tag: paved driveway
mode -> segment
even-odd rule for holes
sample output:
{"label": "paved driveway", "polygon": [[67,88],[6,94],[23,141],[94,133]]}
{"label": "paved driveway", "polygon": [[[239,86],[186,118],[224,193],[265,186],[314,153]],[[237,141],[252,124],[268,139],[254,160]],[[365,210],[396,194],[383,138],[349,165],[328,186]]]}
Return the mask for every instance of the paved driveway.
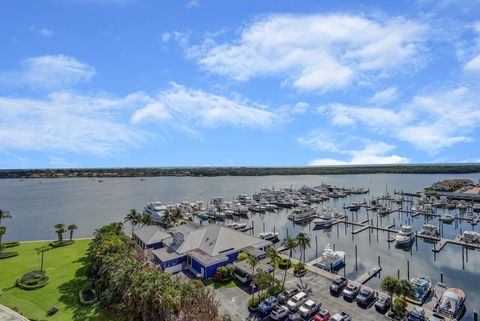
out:
{"label": "paved driveway", "polygon": [[2,305],[0,305],[0,321],[29,321],[29,320],[15,312]]}

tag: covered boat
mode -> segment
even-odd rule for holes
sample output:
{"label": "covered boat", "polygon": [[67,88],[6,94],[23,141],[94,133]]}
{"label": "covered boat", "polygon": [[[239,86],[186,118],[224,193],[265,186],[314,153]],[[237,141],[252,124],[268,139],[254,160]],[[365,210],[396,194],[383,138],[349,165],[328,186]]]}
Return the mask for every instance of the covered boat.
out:
{"label": "covered boat", "polygon": [[456,319],[464,312],[465,308],[464,301],[465,303],[465,295],[463,291],[457,288],[447,288],[444,292],[441,297],[438,301],[434,311],[442,315],[452,318]]}

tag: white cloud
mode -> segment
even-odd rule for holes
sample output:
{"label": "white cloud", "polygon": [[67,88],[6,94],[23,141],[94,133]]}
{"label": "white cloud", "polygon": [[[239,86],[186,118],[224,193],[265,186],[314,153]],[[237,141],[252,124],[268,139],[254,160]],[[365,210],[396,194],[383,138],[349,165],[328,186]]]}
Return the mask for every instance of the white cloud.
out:
{"label": "white cloud", "polygon": [[379,164],[398,164],[407,163],[410,161],[408,158],[396,155],[389,155],[395,148],[395,146],[387,144],[383,142],[369,142],[360,150],[353,150],[343,151],[342,153],[350,155],[350,159],[346,160],[341,160],[329,158],[317,159],[310,162],[309,165],[315,166],[330,165],[356,165]]}
{"label": "white cloud", "polygon": [[422,48],[427,27],[422,24],[397,17],[373,18],[363,16],[330,14],[332,15],[271,15],[246,26],[241,32],[240,39],[218,45],[213,39],[207,39],[203,45],[191,47],[187,55],[197,60],[202,67],[212,72],[227,76],[238,81],[245,81],[253,77],[279,75],[288,83],[301,90],[326,90],[345,86],[370,74],[378,75],[397,68],[402,68],[406,65],[417,60],[419,52]]}
{"label": "white cloud", "polygon": [[131,147],[141,143],[146,134],[130,125],[125,120],[124,114],[130,110],[144,104],[146,98],[144,94],[139,93],[120,98],[116,98],[103,95],[87,96],[66,92],[53,92],[43,99],[28,99],[0,97],[0,150],[31,150],[45,152],[66,152],[85,153],[106,156],[124,150],[127,146]]}
{"label": "white cloud", "polygon": [[374,104],[387,104],[397,100],[398,96],[398,89],[395,87],[391,87],[389,88],[384,90],[376,93],[371,97],[369,101]]}
{"label": "white cloud", "polygon": [[414,97],[410,102],[393,109],[374,107],[363,107],[335,104],[319,107],[319,113],[327,115],[334,126],[365,126],[361,128],[382,135],[392,136],[400,140],[406,141],[418,148],[434,154],[445,148],[450,147],[457,143],[472,141],[471,132],[480,126],[480,110],[477,102],[480,101],[480,96],[477,90],[472,90],[466,87],[457,88]]}
{"label": "white cloud", "polygon": [[174,127],[196,133],[196,128],[202,127],[212,128],[224,125],[228,125],[236,127],[265,128],[271,128],[283,119],[263,106],[245,100],[233,99],[199,90],[190,89],[172,82],[171,88],[159,92],[155,97],[151,97],[149,104],[145,107],[136,111],[131,120],[136,123],[147,121],[166,123]]}
{"label": "white cloud", "polygon": [[480,54],[478,55],[472,59],[464,66],[464,70],[467,71],[480,71]]}
{"label": "white cloud", "polygon": [[64,55],[47,55],[43,56],[35,57],[23,59],[20,70],[12,71],[0,72],[0,82],[5,83],[12,83],[18,85],[27,85],[38,88],[65,88],[83,82],[89,81],[95,73],[95,68],[79,61],[73,57]]}
{"label": "white cloud", "polygon": [[176,42],[180,45],[183,46],[187,46],[190,35],[189,34],[185,32],[175,31],[167,31],[169,32],[164,32],[161,34],[161,38],[162,42],[167,43],[172,40]]}
{"label": "white cloud", "polygon": [[187,3],[186,7],[190,9],[193,8],[199,7],[200,5],[200,1],[198,0],[189,0]]}
{"label": "white cloud", "polygon": [[53,30],[52,30],[48,28],[30,28],[31,31],[37,33],[42,36],[46,38],[50,38],[54,34]]}

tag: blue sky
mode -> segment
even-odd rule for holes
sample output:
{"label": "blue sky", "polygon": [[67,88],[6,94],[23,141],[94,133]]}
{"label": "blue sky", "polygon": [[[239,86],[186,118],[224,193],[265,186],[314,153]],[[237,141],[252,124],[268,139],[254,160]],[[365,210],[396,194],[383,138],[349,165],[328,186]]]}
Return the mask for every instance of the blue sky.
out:
{"label": "blue sky", "polygon": [[480,1],[458,0],[362,1],[209,1],[71,0],[25,1],[0,1],[0,168],[156,166],[281,166],[453,162],[480,162],[480,101]]}

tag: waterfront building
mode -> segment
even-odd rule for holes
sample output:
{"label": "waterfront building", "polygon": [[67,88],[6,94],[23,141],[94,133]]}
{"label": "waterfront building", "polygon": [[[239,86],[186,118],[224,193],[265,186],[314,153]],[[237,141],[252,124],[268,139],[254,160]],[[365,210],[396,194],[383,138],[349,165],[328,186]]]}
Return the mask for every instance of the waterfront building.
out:
{"label": "waterfront building", "polygon": [[146,226],[134,231],[134,239],[139,246],[146,251],[147,257],[154,263],[159,265],[166,273],[176,273],[187,269],[201,279],[209,279],[213,277],[217,268],[235,262],[239,253],[243,251],[260,259],[266,256],[265,249],[272,245],[272,242],[239,231],[215,224],[203,226],[194,223],[190,223],[167,229],[156,226]]}

